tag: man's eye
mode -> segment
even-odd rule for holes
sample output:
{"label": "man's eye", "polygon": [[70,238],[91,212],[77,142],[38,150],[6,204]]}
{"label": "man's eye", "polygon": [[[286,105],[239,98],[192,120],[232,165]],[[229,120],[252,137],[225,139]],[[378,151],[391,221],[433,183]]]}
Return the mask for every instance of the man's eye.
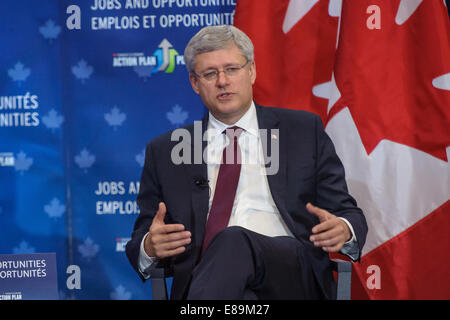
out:
{"label": "man's eye", "polygon": [[216,76],[217,72],[215,71],[211,71],[203,73],[203,77],[208,79],[209,78],[214,78]]}
{"label": "man's eye", "polygon": [[238,71],[239,71],[240,68],[236,66],[229,66],[231,67],[227,67],[225,70],[226,73],[229,74],[234,74]]}

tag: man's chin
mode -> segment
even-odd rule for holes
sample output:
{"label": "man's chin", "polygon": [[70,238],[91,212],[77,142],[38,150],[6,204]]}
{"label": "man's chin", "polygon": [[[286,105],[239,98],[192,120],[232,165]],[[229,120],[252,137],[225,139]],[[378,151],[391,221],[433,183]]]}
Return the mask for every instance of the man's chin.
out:
{"label": "man's chin", "polygon": [[243,112],[238,108],[217,108],[212,112],[211,112],[216,119],[220,121],[225,123],[229,123],[230,120],[236,120],[232,122],[236,122],[243,114]]}

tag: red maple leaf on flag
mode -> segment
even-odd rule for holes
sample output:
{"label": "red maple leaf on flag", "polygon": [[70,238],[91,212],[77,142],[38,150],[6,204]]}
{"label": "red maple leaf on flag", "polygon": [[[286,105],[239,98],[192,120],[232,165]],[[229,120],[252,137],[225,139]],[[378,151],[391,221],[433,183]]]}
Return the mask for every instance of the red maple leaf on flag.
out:
{"label": "red maple leaf on flag", "polygon": [[319,114],[325,123],[327,116],[327,108],[328,100],[313,95],[312,89],[315,85],[330,81],[333,69],[333,59],[336,49],[336,41],[338,25],[338,18],[329,15],[328,1],[308,0],[299,5],[305,7],[299,12],[298,8],[289,8],[294,18],[301,13],[305,14],[285,33],[283,29],[289,6],[296,3],[288,0],[271,0],[267,1],[237,1],[234,24],[248,35],[255,45],[255,60],[258,74],[254,88],[254,97],[257,102],[264,105],[306,110]]}
{"label": "red maple leaf on flag", "polygon": [[[342,96],[331,110],[329,119],[348,105],[368,155],[372,152],[381,140],[386,139],[415,148],[441,159],[447,161],[446,148],[450,143],[450,91],[432,86],[434,80],[450,72],[450,30],[448,17],[437,19],[433,13],[438,13],[447,16],[445,8],[440,1],[419,1],[416,10],[407,12],[407,16],[401,16],[400,0],[386,1],[354,1],[351,6],[343,6],[339,45],[339,49],[336,54],[336,64],[335,75],[337,86]],[[381,29],[369,29],[366,24],[369,15],[365,10],[372,5],[377,5],[380,9]]]}

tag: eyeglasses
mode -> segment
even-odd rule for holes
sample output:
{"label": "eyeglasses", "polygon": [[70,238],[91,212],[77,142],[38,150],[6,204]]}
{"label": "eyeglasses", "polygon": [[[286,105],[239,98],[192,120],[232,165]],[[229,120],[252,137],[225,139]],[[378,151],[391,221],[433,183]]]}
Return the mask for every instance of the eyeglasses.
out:
{"label": "eyeglasses", "polygon": [[209,82],[216,81],[218,77],[220,72],[224,72],[224,74],[228,77],[232,77],[238,75],[239,71],[245,67],[249,62],[248,60],[245,64],[241,65],[231,65],[226,67],[222,70],[212,69],[206,71],[200,74],[196,74],[194,71],[194,75]]}

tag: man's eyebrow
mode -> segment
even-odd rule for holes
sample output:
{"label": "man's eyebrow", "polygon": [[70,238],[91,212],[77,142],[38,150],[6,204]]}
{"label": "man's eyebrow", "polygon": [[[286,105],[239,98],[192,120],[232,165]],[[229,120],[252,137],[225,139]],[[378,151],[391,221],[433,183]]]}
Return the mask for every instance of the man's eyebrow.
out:
{"label": "man's eyebrow", "polygon": [[221,67],[224,68],[231,66],[238,66],[242,65],[238,62],[229,62],[231,63],[227,63],[218,67],[208,67],[202,70],[201,72],[204,72],[210,70],[216,70]]}

